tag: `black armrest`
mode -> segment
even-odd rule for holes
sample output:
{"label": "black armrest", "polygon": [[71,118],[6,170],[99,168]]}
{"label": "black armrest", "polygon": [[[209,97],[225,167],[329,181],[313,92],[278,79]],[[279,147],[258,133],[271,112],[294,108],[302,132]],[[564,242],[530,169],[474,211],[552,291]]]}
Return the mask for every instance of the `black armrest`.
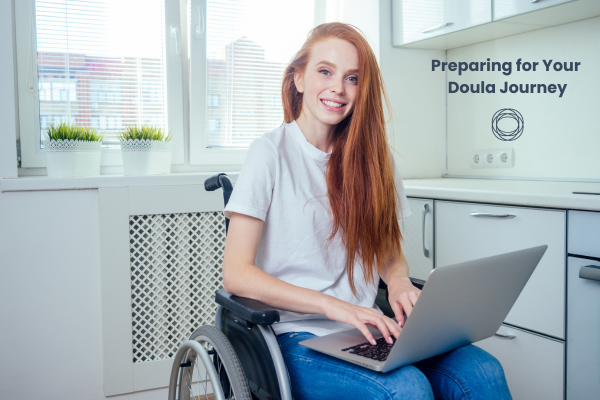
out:
{"label": "black armrest", "polygon": [[[414,286],[415,286],[419,289],[422,290],[423,287],[426,281],[415,278],[410,278],[410,279]],[[381,279],[380,278],[379,285],[379,289],[386,291],[387,291],[387,284]]]}
{"label": "black armrest", "polygon": [[[375,303],[382,311],[385,315],[391,318],[395,316],[388,299],[387,286],[384,281],[380,278],[379,284],[379,288]],[[426,282],[419,279],[414,278],[410,278],[410,279],[414,286],[421,290]]]}
{"label": "black armrest", "polygon": [[256,300],[232,295],[228,293],[223,289],[219,289],[216,293],[215,298],[216,302],[242,319],[257,325],[269,325],[280,321],[279,312],[275,309]]}

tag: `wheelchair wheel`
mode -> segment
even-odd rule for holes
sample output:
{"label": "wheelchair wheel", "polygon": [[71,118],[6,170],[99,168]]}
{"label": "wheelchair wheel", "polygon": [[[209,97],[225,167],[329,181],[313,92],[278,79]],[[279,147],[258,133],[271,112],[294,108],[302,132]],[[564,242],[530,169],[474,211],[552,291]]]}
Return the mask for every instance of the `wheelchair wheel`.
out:
{"label": "wheelchair wheel", "polygon": [[[226,400],[232,399],[241,400],[252,400],[247,380],[238,357],[227,338],[215,326],[202,326],[195,331],[190,338],[179,349],[175,356],[169,389],[169,400],[199,400],[203,399]],[[195,371],[198,383],[191,381]],[[205,394],[212,390],[213,395]]]}

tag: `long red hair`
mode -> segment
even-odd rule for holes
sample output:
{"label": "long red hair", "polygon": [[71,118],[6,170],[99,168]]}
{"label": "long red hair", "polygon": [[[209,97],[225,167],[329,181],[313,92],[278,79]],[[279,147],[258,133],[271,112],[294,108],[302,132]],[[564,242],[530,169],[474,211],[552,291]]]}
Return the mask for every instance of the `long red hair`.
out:
{"label": "long red hair", "polygon": [[353,112],[336,126],[333,139],[333,149],[327,167],[326,177],[328,192],[333,218],[333,226],[328,242],[340,231],[343,243],[347,251],[346,269],[353,294],[357,296],[354,280],[354,263],[357,258],[361,258],[363,274],[368,285],[374,282],[374,267],[381,274],[383,263],[393,257],[401,254],[401,243],[402,237],[398,222],[399,217],[396,213],[396,198],[400,203],[395,185],[382,103],[384,98],[389,111],[389,102],[375,55],[365,38],[352,25],[336,22],[319,25],[311,30],[306,41],[285,70],[282,88],[282,100],[285,122],[289,123],[300,117],[304,94],[297,91],[294,81],[294,73],[304,73],[309,60],[312,46],[328,38],[339,38],[353,44],[359,52],[358,94]]}

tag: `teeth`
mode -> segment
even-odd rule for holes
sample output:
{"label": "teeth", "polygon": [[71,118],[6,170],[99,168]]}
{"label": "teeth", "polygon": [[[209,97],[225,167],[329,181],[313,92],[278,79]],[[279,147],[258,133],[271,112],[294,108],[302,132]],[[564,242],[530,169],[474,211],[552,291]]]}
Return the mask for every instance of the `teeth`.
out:
{"label": "teeth", "polygon": [[323,103],[331,107],[339,107],[343,106],[343,104],[330,101],[326,100],[322,100]]}

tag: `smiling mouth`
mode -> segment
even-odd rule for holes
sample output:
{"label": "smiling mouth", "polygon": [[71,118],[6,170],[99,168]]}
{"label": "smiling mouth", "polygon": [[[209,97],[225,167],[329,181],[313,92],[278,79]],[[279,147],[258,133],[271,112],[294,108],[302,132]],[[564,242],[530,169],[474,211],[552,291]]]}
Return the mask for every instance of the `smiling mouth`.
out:
{"label": "smiling mouth", "polygon": [[336,110],[341,108],[345,106],[347,104],[341,103],[340,103],[328,100],[320,99],[320,100],[328,109],[332,109]]}

